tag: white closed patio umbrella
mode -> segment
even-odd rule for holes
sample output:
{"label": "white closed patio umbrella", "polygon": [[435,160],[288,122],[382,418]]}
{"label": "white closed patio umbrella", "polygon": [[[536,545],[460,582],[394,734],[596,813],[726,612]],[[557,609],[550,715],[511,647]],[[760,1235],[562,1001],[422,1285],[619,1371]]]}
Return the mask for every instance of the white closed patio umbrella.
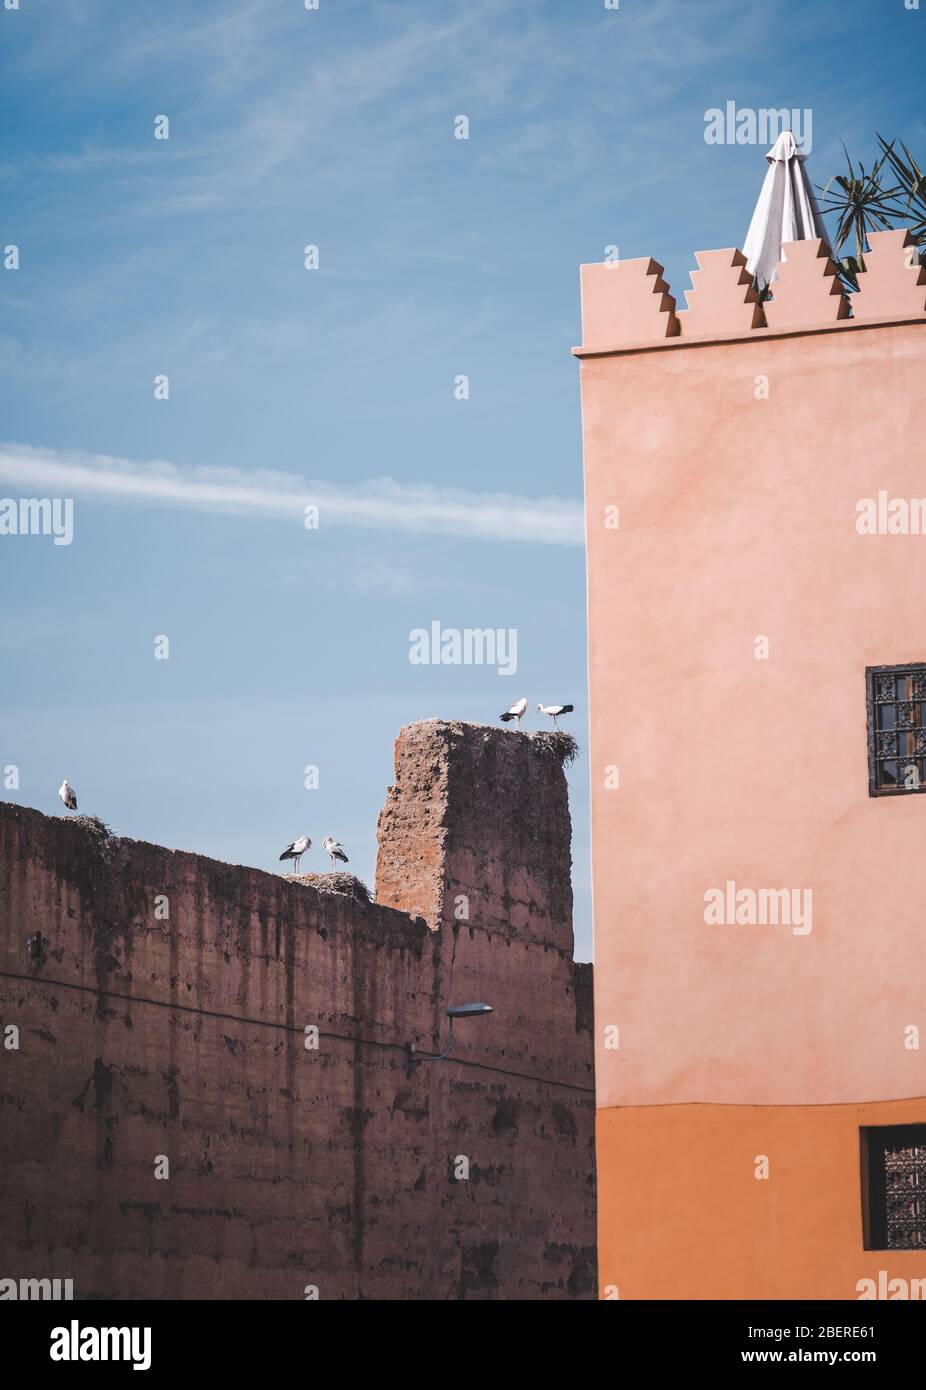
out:
{"label": "white closed patio umbrella", "polygon": [[762,291],[776,276],[776,265],[783,260],[782,243],[821,237],[830,250],[830,242],[805,167],[806,156],[800,153],[793,131],[784,131],[765,156],[770,165],[743,246],[747,270],[754,276],[757,288]]}

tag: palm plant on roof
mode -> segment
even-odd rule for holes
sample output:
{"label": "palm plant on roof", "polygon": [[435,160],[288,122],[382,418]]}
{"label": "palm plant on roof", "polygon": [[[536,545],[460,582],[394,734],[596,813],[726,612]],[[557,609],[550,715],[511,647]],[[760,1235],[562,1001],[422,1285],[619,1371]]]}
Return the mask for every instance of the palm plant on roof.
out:
{"label": "palm plant on roof", "polygon": [[903,157],[895,150],[895,142],[888,143],[879,134],[877,137],[885,158],[889,161],[894,177],[899,181],[896,193],[899,197],[898,207],[901,214],[900,220],[907,224],[915,242],[920,245],[926,242],[926,175],[904,143],[900,141]]}
{"label": "palm plant on roof", "polygon": [[844,255],[836,262],[841,278],[854,290],[858,289],[858,274],[865,269],[864,253],[868,246],[868,237],[871,232],[891,229],[898,217],[898,206],[895,199],[900,189],[892,186],[885,189],[882,179],[882,171],[891,158],[889,150],[884,152],[868,173],[860,162],[856,168],[844,144],[848,173],[833,176],[822,190],[824,200],[821,204],[822,211],[837,214],[836,247],[838,251],[854,238],[855,254]]}

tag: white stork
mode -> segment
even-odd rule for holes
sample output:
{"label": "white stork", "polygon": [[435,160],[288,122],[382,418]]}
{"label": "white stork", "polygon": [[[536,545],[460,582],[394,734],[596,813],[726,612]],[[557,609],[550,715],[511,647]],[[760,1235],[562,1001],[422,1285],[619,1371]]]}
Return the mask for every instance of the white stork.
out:
{"label": "white stork", "polygon": [[348,858],[342,845],[330,836],[326,836],[323,841],[323,848],[330,858],[332,870],[336,870],[336,861],[348,863]]}
{"label": "white stork", "polygon": [[303,835],[294,840],[284,851],[279,857],[281,861],[289,859],[294,860],[295,873],[300,873],[300,863],[302,855],[311,847],[312,841],[307,835]]}
{"label": "white stork", "polygon": [[509,722],[515,719],[519,729],[521,720],[528,707],[528,701],[527,697],[522,697],[506,711],[502,713],[499,717],[502,722]]}
{"label": "white stork", "polygon": [[537,708],[540,713],[552,717],[555,730],[558,729],[558,718],[563,715],[574,711],[574,706],[571,704],[564,704],[544,706],[538,703]]}
{"label": "white stork", "polygon": [[74,791],[69,784],[66,777],[58,791],[59,797],[65,806],[67,810],[77,810],[77,799]]}

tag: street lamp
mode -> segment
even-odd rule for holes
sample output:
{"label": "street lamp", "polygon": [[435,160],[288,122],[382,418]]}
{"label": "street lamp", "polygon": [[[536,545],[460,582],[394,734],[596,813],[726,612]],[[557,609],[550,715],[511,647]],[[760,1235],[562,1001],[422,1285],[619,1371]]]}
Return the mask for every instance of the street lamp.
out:
{"label": "street lamp", "polygon": [[419,1053],[414,1042],[406,1044],[406,1076],[410,1077],[421,1063],[428,1060],[444,1060],[449,1054],[453,1045],[453,1024],[455,1019],[479,1017],[493,1012],[492,1006],[485,1003],[475,1002],[462,1005],[448,1007],[445,1011],[449,1019],[448,1043],[443,1052],[436,1054]]}

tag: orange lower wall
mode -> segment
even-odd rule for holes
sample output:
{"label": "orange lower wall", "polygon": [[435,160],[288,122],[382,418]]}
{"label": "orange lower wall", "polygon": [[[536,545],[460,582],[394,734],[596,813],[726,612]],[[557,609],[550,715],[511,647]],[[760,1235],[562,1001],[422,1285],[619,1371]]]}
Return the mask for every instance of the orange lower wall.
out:
{"label": "orange lower wall", "polygon": [[[711,1104],[608,1108],[597,1111],[600,1296],[627,1299],[858,1299],[857,1281],[887,1271],[887,1278],[926,1279],[926,1253],[863,1250],[860,1184],[860,1126],[926,1122],[926,1099],[856,1105],[759,1107]],[[755,1179],[756,1155],[769,1156],[769,1180]]]}

